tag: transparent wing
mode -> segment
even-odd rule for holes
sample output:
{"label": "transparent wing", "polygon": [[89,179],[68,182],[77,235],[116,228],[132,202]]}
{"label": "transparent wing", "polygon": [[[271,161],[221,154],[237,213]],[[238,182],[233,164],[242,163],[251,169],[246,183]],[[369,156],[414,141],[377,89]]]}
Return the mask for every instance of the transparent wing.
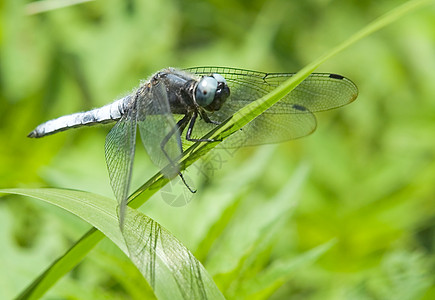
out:
{"label": "transparent wing", "polygon": [[177,175],[179,171],[179,167],[176,163],[182,152],[181,140],[179,131],[170,109],[167,97],[166,87],[161,81],[150,85],[138,98],[138,113],[137,122],[143,144],[152,162],[161,169],[166,177],[171,178]]}
{"label": "transparent wing", "polygon": [[243,146],[249,146],[267,144],[284,142],[293,139],[299,138],[310,134],[316,130],[316,119],[314,115],[308,111],[305,113],[279,114],[279,113],[274,114],[272,118],[270,114],[263,114],[259,116],[251,122],[246,125],[238,132],[228,137],[223,143],[223,147],[232,148],[237,148]]}
{"label": "transparent wing", "polygon": [[[314,73],[309,76],[290,93],[246,126],[238,133],[228,138],[225,142],[230,147],[246,146],[280,142],[301,137],[312,133],[316,127],[316,120],[312,112],[328,110],[345,105],[355,100],[358,94],[357,88],[353,82],[341,75],[322,73]],[[226,80],[230,89],[230,97],[220,110],[210,115],[211,120],[223,121],[251,102],[256,100],[270,92],[291,77],[295,73],[266,73],[232,68],[218,67],[199,67],[186,69],[186,71],[199,75],[206,75],[214,73],[221,74]],[[199,136],[212,128],[209,124],[201,122],[194,130]]]}
{"label": "transparent wing", "polygon": [[135,152],[136,128],[136,108],[134,102],[132,108],[124,115],[120,119],[111,130],[106,137],[105,148],[106,163],[108,168],[110,182],[116,198],[119,204],[120,212],[120,223],[122,229],[131,179],[133,161]]}

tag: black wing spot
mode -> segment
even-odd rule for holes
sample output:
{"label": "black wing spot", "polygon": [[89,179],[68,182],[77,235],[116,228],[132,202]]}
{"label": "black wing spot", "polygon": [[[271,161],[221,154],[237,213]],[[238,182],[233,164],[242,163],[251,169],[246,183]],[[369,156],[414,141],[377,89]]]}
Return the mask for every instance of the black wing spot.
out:
{"label": "black wing spot", "polygon": [[340,75],[336,74],[330,74],[329,77],[335,79],[339,79],[340,80],[344,79],[344,77]]}
{"label": "black wing spot", "polygon": [[296,110],[303,111],[307,111],[307,108],[301,105],[297,104],[293,104],[292,108],[294,108]]}

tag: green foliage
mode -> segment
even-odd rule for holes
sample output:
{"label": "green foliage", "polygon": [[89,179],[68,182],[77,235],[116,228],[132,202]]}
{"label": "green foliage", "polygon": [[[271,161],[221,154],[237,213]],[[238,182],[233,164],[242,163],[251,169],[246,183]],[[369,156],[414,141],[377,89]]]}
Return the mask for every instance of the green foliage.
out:
{"label": "green foliage", "polygon": [[[340,73],[354,80],[360,89],[359,99],[351,106],[319,116],[319,129],[312,137],[279,145],[232,151],[216,149],[203,157],[215,144],[199,144],[184,160],[188,175],[197,186],[199,193],[185,206],[173,208],[153,195],[166,179],[151,176],[157,171],[138,147],[133,186],[141,186],[146,178],[153,178],[132,195],[134,208],[145,202],[142,213],[130,210],[135,215],[127,241],[139,249],[151,249],[135,233],[161,234],[162,241],[175,247],[175,252],[157,252],[173,258],[183,253],[171,266],[184,262],[180,269],[196,266],[203,276],[192,276],[207,281],[207,271],[226,298],[322,298],[432,299],[435,293],[433,272],[435,151],[434,58],[434,5],[401,18],[417,5],[427,1],[412,1],[396,9],[394,1],[335,2],[321,1],[239,1],[217,2],[133,1],[96,1],[33,15],[23,15],[23,1],[8,1],[1,6],[0,126],[0,173],[2,187],[54,186],[80,189],[113,197],[108,182],[103,152],[106,127],[82,129],[35,141],[24,138],[35,125],[50,118],[104,104],[136,85],[139,80],[166,66],[222,65],[283,72],[299,69],[328,49],[334,49],[304,69],[295,80],[300,80],[327,59],[320,71]],[[94,299],[151,297],[153,293],[141,274],[112,243],[104,242],[88,252],[106,235],[126,253],[125,241],[118,232],[114,201],[94,194],[63,190],[25,190],[19,192],[56,203],[103,231],[92,230],[79,239],[88,228],[79,220],[51,206],[16,196],[3,197],[1,203],[0,293],[3,299],[16,296],[27,287],[39,296],[49,288],[48,297]],[[185,297],[202,294],[185,282],[172,288],[168,286],[153,287],[158,297],[178,290]],[[295,85],[295,81],[254,104],[260,113]],[[133,261],[148,281],[153,283],[145,267],[153,253],[133,256]],[[243,116],[255,114],[248,108],[213,134],[243,125]],[[398,22],[354,45],[334,59],[328,58],[397,18]],[[190,249],[205,267],[206,271],[174,236]],[[368,26],[364,26],[386,11],[390,13]],[[169,279],[176,272],[160,267]],[[213,290],[214,283],[208,281],[204,288]],[[339,43],[351,35],[348,45]],[[178,274],[183,278],[196,271]]]}
{"label": "green foliage", "polygon": [[204,298],[219,299],[221,294],[201,265],[189,251],[168,232],[157,223],[139,212],[131,209],[127,210],[127,217],[123,235],[120,230],[117,214],[117,204],[114,200],[89,193],[69,190],[47,189],[13,189],[11,190],[1,190],[1,192],[30,196],[58,206],[78,216],[92,225],[99,231],[92,229],[80,240],[57,262],[42,275],[27,291],[20,295],[20,299],[35,299],[40,297],[50,285],[57,281],[58,277],[70,270],[102,237],[106,236],[131,258],[133,262],[153,288],[154,292],[159,299],[180,299]]}

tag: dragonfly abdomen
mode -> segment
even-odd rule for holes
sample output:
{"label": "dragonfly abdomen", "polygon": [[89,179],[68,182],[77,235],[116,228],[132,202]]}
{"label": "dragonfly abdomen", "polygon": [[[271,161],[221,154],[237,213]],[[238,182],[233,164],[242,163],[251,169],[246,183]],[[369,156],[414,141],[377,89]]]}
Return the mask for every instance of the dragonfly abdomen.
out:
{"label": "dragonfly abdomen", "polygon": [[85,126],[91,126],[97,124],[103,124],[113,122],[119,120],[125,111],[125,107],[131,99],[131,96],[127,96],[103,107],[84,112],[76,113],[60,117],[46,122],[36,127],[28,136],[32,138],[39,138],[72,128],[75,128]]}

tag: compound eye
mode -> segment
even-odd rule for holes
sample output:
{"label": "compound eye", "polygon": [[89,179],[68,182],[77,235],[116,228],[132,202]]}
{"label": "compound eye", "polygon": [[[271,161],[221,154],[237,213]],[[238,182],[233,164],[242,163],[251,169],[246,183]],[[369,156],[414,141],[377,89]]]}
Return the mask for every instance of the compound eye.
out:
{"label": "compound eye", "polygon": [[226,80],[225,79],[222,75],[216,73],[212,75],[214,76],[213,77],[217,80],[218,83],[222,83],[227,84]]}
{"label": "compound eye", "polygon": [[195,95],[195,99],[197,104],[202,107],[208,106],[213,100],[214,99],[218,83],[216,79],[212,77],[203,77],[199,82],[196,89]]}

